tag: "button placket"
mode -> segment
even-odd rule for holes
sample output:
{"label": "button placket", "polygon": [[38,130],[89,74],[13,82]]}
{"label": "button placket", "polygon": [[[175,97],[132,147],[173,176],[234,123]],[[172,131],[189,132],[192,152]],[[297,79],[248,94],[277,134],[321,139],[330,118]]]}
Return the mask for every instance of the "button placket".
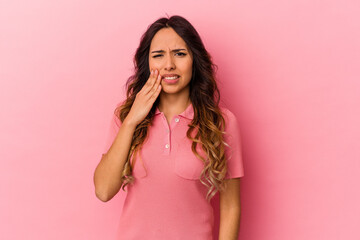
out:
{"label": "button placket", "polygon": [[164,149],[164,153],[165,155],[169,155],[170,153],[171,146],[170,137],[170,132],[168,128],[167,134],[166,134],[164,139],[165,139]]}
{"label": "button placket", "polygon": [[168,124],[166,118],[163,113],[161,113],[165,128],[166,128],[165,132],[166,132],[164,139],[163,146],[163,154],[166,155],[170,155],[171,149],[171,129],[173,129],[177,124],[180,120],[180,117],[178,116],[175,117],[173,121]]}
{"label": "button placket", "polygon": [[163,113],[161,113],[163,122],[165,127],[165,131],[166,133],[164,137],[163,138],[163,142],[162,146],[163,150],[163,155],[169,155],[170,153],[171,146],[170,137],[170,127]]}

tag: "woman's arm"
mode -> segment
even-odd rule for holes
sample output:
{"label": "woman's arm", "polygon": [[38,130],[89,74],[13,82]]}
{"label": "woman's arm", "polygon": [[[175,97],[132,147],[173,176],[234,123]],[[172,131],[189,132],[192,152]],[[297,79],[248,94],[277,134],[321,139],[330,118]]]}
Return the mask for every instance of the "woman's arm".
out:
{"label": "woman's arm", "polygon": [[112,145],[106,154],[103,154],[100,162],[95,170],[94,177],[95,191],[97,198],[104,202],[108,201],[114,197],[120,189],[122,185],[121,176],[123,168],[129,152],[133,135],[136,128],[136,123],[128,122],[126,117],[123,124],[120,127],[116,137]]}
{"label": "woman's arm", "polygon": [[227,185],[224,191],[220,191],[219,195],[220,209],[220,219],[219,236],[219,240],[238,240],[239,229],[240,223],[240,178],[234,178],[230,179],[225,179]]}
{"label": "woman's arm", "polygon": [[129,153],[133,136],[137,125],[143,121],[151,109],[161,90],[161,76],[156,68],[156,71],[152,71],[147,81],[140,91],[136,95],[135,99],[128,114],[119,128],[117,135],[112,145],[106,154],[103,155],[100,162],[97,167],[94,174],[94,180],[96,196],[101,200],[105,202],[108,201],[114,197],[120,189],[122,185],[121,177],[125,162]]}

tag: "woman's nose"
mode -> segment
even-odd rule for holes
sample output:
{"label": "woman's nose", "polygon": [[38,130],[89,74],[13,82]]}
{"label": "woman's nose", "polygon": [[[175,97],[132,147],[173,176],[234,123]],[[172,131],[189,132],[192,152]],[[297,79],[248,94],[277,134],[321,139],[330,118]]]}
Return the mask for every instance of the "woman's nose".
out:
{"label": "woman's nose", "polygon": [[172,56],[166,56],[164,68],[165,68],[165,70],[175,69],[175,67],[176,67],[173,59]]}

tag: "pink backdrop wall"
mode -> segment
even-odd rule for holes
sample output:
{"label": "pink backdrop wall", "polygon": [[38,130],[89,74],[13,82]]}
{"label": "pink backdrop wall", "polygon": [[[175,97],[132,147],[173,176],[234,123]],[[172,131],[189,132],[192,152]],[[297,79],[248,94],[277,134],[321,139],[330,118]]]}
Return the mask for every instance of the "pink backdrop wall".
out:
{"label": "pink backdrop wall", "polygon": [[142,34],[148,25],[159,17],[177,14],[184,16],[194,25],[219,68],[218,77],[224,104],[238,116],[242,134],[245,175],[241,187],[242,215],[239,240],[317,240],[360,239],[360,187],[360,76],[359,72],[360,52],[360,1],[325,1],[313,0],[275,1],[168,1],[130,1],[125,4],[120,1],[20,1],[0,0],[0,115],[0,162],[0,239],[13,240],[29,239],[34,240],[63,239],[105,240],[116,239],[116,231],[124,197],[123,191],[106,204],[94,197],[93,172],[100,158],[114,105],[123,97],[125,81],[132,71],[132,58]]}

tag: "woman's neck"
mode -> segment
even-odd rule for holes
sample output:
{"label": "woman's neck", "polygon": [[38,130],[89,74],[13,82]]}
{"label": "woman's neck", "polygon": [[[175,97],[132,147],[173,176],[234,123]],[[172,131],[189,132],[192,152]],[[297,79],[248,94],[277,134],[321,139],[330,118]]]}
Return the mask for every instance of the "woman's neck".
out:
{"label": "woman's neck", "polygon": [[167,95],[169,96],[164,96],[161,98],[160,99],[158,109],[166,115],[176,115],[182,113],[191,103],[189,96],[185,97],[173,96]]}

